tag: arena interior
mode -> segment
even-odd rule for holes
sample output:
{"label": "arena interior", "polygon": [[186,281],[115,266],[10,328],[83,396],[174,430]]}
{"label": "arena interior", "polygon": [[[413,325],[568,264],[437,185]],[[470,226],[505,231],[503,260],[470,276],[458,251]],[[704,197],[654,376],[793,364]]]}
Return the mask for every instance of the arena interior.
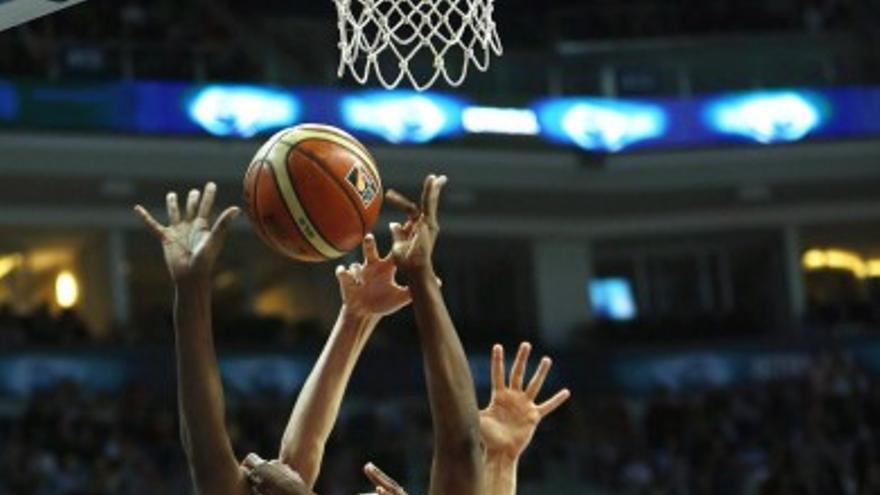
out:
{"label": "arena interior", "polygon": [[[571,388],[572,399],[542,423],[519,468],[521,494],[811,495],[880,493],[880,4],[875,0],[499,0],[494,11],[505,51],[485,73],[472,72],[460,89],[440,83],[425,93],[361,86],[349,76],[337,78],[337,16],[331,1],[90,0],[0,32],[0,495],[173,495],[193,493],[178,435],[170,285],[159,245],[130,210],[139,201],[159,212],[165,193],[217,181],[220,204],[241,204],[243,172],[262,141],[279,127],[315,120],[352,131],[375,153],[385,185],[416,197],[427,173],[448,175],[435,260],[445,296],[471,363],[481,406],[488,400],[490,348],[500,342],[511,352],[524,340],[556,360],[547,389]],[[340,303],[333,263],[310,264],[288,261],[266,248],[243,217],[236,222],[213,279],[215,336],[225,384],[230,435],[237,454],[275,451],[293,402],[328,335]],[[354,374],[315,489],[321,495],[351,495],[372,490],[360,467],[372,460],[415,495],[425,493],[431,458],[431,422],[413,313],[403,311],[380,324]],[[382,251],[390,245],[387,224],[400,215],[386,205],[375,231]],[[29,0],[3,0],[4,9]]]}

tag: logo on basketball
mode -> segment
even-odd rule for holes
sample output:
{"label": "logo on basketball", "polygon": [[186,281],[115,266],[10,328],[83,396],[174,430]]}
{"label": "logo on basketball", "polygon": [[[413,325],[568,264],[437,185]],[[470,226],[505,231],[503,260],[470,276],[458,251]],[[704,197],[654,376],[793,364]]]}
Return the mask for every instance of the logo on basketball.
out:
{"label": "logo on basketball", "polygon": [[367,172],[363,164],[356,161],[347,176],[347,180],[353,187],[361,199],[365,207],[369,206],[375,198],[377,194],[378,188],[376,180]]}

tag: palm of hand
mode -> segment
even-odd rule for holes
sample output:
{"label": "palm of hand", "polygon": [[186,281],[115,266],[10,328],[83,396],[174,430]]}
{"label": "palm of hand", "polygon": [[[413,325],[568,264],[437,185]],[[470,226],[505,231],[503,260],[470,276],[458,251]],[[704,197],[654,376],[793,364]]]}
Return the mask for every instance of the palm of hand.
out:
{"label": "palm of hand", "polygon": [[301,476],[289,466],[284,464],[278,460],[264,461],[256,454],[249,454],[241,466],[253,491],[265,495],[315,495],[303,481]]}
{"label": "palm of hand", "polygon": [[395,191],[389,191],[386,198],[407,213],[409,218],[404,227],[397,223],[392,223],[390,227],[393,241],[392,254],[398,266],[407,270],[430,267],[434,247],[439,231],[438,215],[437,214],[441,191],[448,179],[444,176],[428,175],[425,180],[422,192],[421,203],[417,205]]}
{"label": "palm of hand", "polygon": [[360,276],[362,283],[343,286],[343,301],[354,310],[377,315],[385,315],[392,314],[408,304],[410,300],[409,292],[404,288],[396,284],[395,277],[396,267],[393,260],[389,258],[385,258],[367,262],[362,269]]}
{"label": "palm of hand", "polygon": [[176,193],[171,192],[166,197],[169,222],[167,226],[160,223],[141,205],[135,206],[135,212],[162,242],[166,263],[173,279],[179,281],[195,275],[204,276],[210,273],[212,266],[219,254],[230,223],[241,211],[236,207],[229,207],[218,216],[212,227],[209,227],[217,186],[213,183],[207,183],[203,193],[193,189],[188,195],[185,215],[181,215]]}
{"label": "palm of hand", "polygon": [[540,404],[535,402],[542,388],[552,363],[548,357],[543,357],[528,386],[524,387],[524,376],[531,347],[529,343],[522,343],[511,369],[509,382],[507,382],[502,345],[493,346],[491,369],[492,395],[489,406],[481,413],[480,420],[481,432],[488,455],[518,459],[530,443],[541,420],[556,409],[569,398],[570,392],[566,389],[559,392],[550,399]]}
{"label": "palm of hand", "polygon": [[271,461],[258,468],[256,475],[261,477],[260,481],[257,486],[258,492],[264,495],[304,495],[312,493],[310,489],[304,484],[300,476],[289,467],[277,461]]}
{"label": "palm of hand", "polygon": [[530,442],[534,435],[541,418],[541,414],[534,402],[521,390],[506,389],[502,391],[496,391],[489,406],[481,412],[480,419],[481,431],[487,450],[501,452],[514,457],[520,456]]}
{"label": "palm of hand", "polygon": [[172,276],[179,277],[203,271],[209,268],[212,256],[211,249],[211,233],[205,220],[199,218],[192,221],[187,221],[165,228],[165,242],[163,243],[165,258]]}
{"label": "palm of hand", "polygon": [[430,262],[435,236],[423,217],[416,220],[412,220],[402,227],[394,227],[392,231],[394,238],[392,252],[397,265],[404,267],[412,267],[424,265]]}

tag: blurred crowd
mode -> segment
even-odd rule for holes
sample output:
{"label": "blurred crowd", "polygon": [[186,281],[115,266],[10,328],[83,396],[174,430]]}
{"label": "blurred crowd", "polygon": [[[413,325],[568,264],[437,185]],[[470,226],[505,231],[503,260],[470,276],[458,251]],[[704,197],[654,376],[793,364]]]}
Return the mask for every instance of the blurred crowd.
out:
{"label": "blurred crowd", "polygon": [[[812,306],[799,327],[776,333],[768,331],[773,325],[749,314],[735,313],[726,314],[696,313],[687,317],[662,317],[644,318],[623,322],[600,320],[579,325],[573,329],[572,336],[560,350],[587,350],[605,347],[697,342],[742,341],[750,342],[759,339],[783,342],[793,334],[802,340],[877,335],[880,319],[876,310],[865,309],[867,304],[858,303],[846,306]],[[53,312],[45,305],[27,313],[19,313],[4,305],[0,305],[0,349],[12,350],[73,348],[94,349],[99,348],[145,346],[154,350],[173,341],[171,314],[166,310],[156,312],[142,324],[110,329],[106,334],[96,335],[74,310]],[[312,318],[290,323],[279,318],[263,317],[252,314],[238,314],[217,319],[214,330],[216,345],[221,349],[284,349],[301,353],[319,352],[331,327]],[[479,319],[458,317],[456,323],[460,332],[474,349],[486,349],[498,342],[531,341],[548,347],[542,333],[503,320],[510,317],[499,311],[485,311]],[[373,349],[399,351],[418,348],[412,313],[402,312],[386,319],[370,341]],[[501,320],[493,321],[493,313]]]}
{"label": "blurred crowd", "polygon": [[56,495],[186,493],[183,480],[185,466],[177,439],[176,416],[173,403],[150,398],[133,387],[118,395],[92,395],[70,382],[37,394],[19,410],[9,411],[7,407],[2,421],[0,465],[0,494]]}
{"label": "blurred crowd", "polygon": [[66,345],[86,343],[93,341],[86,325],[74,311],[63,311],[59,313],[53,313],[46,304],[28,313],[20,314],[7,305],[0,305],[0,349],[10,349],[30,345]]}
{"label": "blurred crowd", "polygon": [[[162,308],[144,321],[120,328],[111,328],[104,334],[96,334],[75,310],[53,312],[46,306],[41,306],[32,311],[23,313],[12,310],[10,306],[0,304],[0,350],[95,348],[144,346],[156,349],[174,340],[172,317],[169,308]],[[322,346],[331,328],[316,319],[305,319],[294,322],[287,322],[279,318],[258,316],[250,313],[234,313],[217,318],[214,324],[214,333],[217,346],[222,349],[287,349],[302,353],[317,352]],[[477,348],[484,349],[501,340],[529,339],[539,341],[541,337],[533,332],[526,333],[516,332],[516,326],[502,323],[481,324],[481,320],[471,321],[462,318],[458,323],[459,330],[468,336],[468,342]],[[382,321],[382,328],[371,340],[371,346],[380,349],[415,348],[418,344],[412,313],[402,312]],[[502,313],[500,317],[510,318]]]}
{"label": "blurred crowd", "polygon": [[[24,313],[14,311],[7,305],[0,305],[0,349],[79,347],[140,345],[156,346],[171,342],[173,338],[171,315],[166,311],[158,315],[142,328],[113,328],[104,336],[97,336],[80,317],[75,310],[53,312],[45,305]],[[321,345],[328,329],[324,329],[315,321],[307,320],[290,325],[278,319],[248,315],[221,321],[216,324],[215,333],[219,345],[271,347],[275,346],[312,348]]]}
{"label": "blurred crowd", "polygon": [[[660,391],[648,398],[576,393],[574,401],[544,421],[522,463],[520,493],[779,495],[862,494],[880,493],[880,380],[842,356],[826,355],[817,359],[807,375],[796,379],[708,391]],[[188,494],[188,481],[177,437],[175,402],[169,390],[165,395],[134,384],[119,393],[94,393],[69,383],[44,390],[22,404],[7,398],[0,422],[0,495]],[[423,397],[362,397],[355,391],[348,401],[328,448],[318,492],[324,495],[350,495],[368,490],[359,469],[370,460],[394,475],[416,494],[424,492],[431,449],[430,419]],[[270,457],[276,450],[294,398],[228,391],[230,429],[238,454],[254,451]]]}
{"label": "blurred crowd", "polygon": [[225,79],[249,79],[253,65],[229,28],[195,2],[180,3],[169,1],[147,2],[136,0],[117,2],[95,0],[54,15],[48,16],[3,33],[0,45],[0,73],[22,76],[57,78],[116,79],[120,78]]}
{"label": "blurred crowd", "polygon": [[610,399],[584,404],[588,413],[580,419],[585,433],[577,444],[567,446],[578,452],[570,457],[574,471],[619,493],[807,495],[880,493],[880,380],[866,373],[851,361],[839,356],[826,356],[816,361],[809,374],[801,379],[701,393],[660,393],[644,403]]}

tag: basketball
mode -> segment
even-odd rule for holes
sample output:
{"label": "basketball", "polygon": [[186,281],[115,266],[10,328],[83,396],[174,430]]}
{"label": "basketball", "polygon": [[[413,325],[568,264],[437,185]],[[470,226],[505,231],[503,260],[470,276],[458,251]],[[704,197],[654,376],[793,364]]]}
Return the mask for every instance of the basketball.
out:
{"label": "basketball", "polygon": [[326,125],[304,124],[282,130],[270,138],[255,155],[244,178],[244,192],[246,208],[255,230],[265,243],[280,254],[300,261],[317,262],[338,258],[357,247],[372,229],[378,217],[383,198],[382,184],[375,160],[363,144],[341,129]]}

